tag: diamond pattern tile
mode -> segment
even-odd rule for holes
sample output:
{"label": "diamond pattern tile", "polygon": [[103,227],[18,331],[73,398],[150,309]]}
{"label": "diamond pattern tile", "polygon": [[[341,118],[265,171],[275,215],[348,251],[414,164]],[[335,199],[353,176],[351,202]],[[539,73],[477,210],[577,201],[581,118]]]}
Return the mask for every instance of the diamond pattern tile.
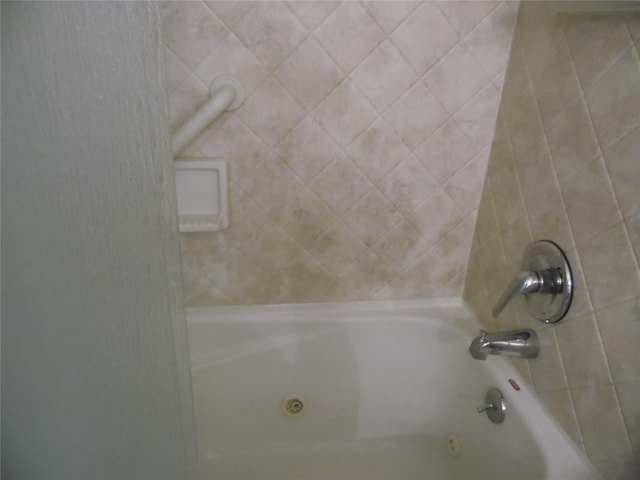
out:
{"label": "diamond pattern tile", "polygon": [[347,1],[342,3],[317,30],[315,34],[317,38],[344,71],[349,72],[361,62],[385,37],[384,33],[381,29],[358,2]]}
{"label": "diamond pattern tile", "polygon": [[287,5],[300,21],[309,29],[314,29],[320,25],[327,17],[331,13],[340,5],[341,1],[303,1],[295,0],[286,2]]}
{"label": "diamond pattern tile", "polygon": [[[504,67],[511,37],[499,11],[506,12],[501,2],[446,2],[398,1],[182,2],[170,0],[161,6],[172,126],[176,129],[207,101],[209,84],[219,75],[234,74],[244,85],[247,95],[241,109],[223,114],[180,153],[184,156],[201,156],[227,161],[230,184],[231,228],[207,235],[204,246],[183,241],[188,305],[245,304],[408,298],[459,294],[465,273],[461,266],[474,225],[473,200],[480,196],[483,174],[473,161],[492,136]],[[447,61],[456,54],[463,59],[462,65]],[[427,259],[435,261],[433,274],[428,271]],[[428,277],[429,285],[416,284]]]}
{"label": "diamond pattern tile", "polygon": [[444,57],[438,63],[425,77],[425,81],[430,90],[450,114],[454,114],[477,92],[490,82],[491,78],[485,74],[480,64],[469,51],[468,47],[462,41]]}
{"label": "diamond pattern tile", "polygon": [[403,58],[397,49],[390,41],[385,41],[352,72],[351,77],[353,81],[379,112],[384,110],[413,84],[417,78],[412,68]]}
{"label": "diamond pattern tile", "polygon": [[392,32],[403,20],[422,3],[418,1],[407,1],[403,0],[390,2],[391,1],[380,1],[372,0],[363,2],[362,3],[363,6],[382,28],[388,34]]}
{"label": "diamond pattern tile", "polygon": [[417,73],[421,75],[428,71],[432,66],[458,42],[458,36],[445,17],[432,2],[425,2],[399,27],[393,32],[390,38],[396,46],[415,69]]}
{"label": "diamond pattern tile", "polygon": [[383,114],[384,118],[400,136],[409,148],[414,149],[450,117],[446,111],[420,80],[411,87]]}
{"label": "diamond pattern tile", "polygon": [[372,183],[363,172],[359,169],[348,155],[341,153],[338,157],[309,183],[310,188],[339,216],[347,210],[373,187]]}
{"label": "diamond pattern tile", "polygon": [[194,69],[228,32],[224,25],[216,16],[200,2],[187,2],[171,1],[162,3],[160,10],[162,26],[163,41],[172,51],[180,57],[185,64]]}
{"label": "diamond pattern tile", "polygon": [[210,85],[217,77],[230,74],[236,76],[242,83],[247,96],[251,94],[262,81],[268,76],[268,72],[255,57],[240,41],[232,32],[223,39],[220,42],[201,63],[194,72],[205,84]]}
{"label": "diamond pattern tile", "polygon": [[235,27],[234,31],[243,44],[261,61],[266,68],[272,70],[290,53],[295,49],[306,36],[306,30],[287,7],[281,1],[271,1],[269,2],[258,2],[240,21]]}
{"label": "diamond pattern tile", "polygon": [[318,42],[311,36],[294,52],[285,60],[275,73],[277,77],[285,88],[308,110],[314,107],[333,90],[337,87],[344,78],[344,74]]}
{"label": "diamond pattern tile", "polygon": [[254,93],[246,99],[244,103],[237,111],[238,116],[268,145],[274,148],[288,133],[293,128],[305,117],[304,111],[298,103],[277,81],[270,77],[256,89]]}
{"label": "diamond pattern tile", "polygon": [[357,89],[348,78],[342,83],[322,101],[311,114],[318,122],[333,138],[339,144],[343,147],[348,146],[376,117],[376,112],[368,101]]}
{"label": "diamond pattern tile", "polygon": [[383,119],[379,119],[373,124],[345,150],[346,152],[372,181],[376,182],[386,175],[394,166],[398,164],[408,156],[410,152],[408,148],[391,128]]}

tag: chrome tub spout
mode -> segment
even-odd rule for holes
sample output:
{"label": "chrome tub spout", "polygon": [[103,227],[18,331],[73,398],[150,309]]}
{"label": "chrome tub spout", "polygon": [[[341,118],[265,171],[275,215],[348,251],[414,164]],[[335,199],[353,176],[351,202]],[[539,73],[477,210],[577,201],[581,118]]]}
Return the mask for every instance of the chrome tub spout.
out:
{"label": "chrome tub spout", "polygon": [[531,329],[524,329],[520,330],[515,330],[490,333],[482,329],[479,335],[473,339],[469,347],[469,352],[474,359],[485,360],[489,354],[496,355],[510,356],[524,358],[536,358],[539,352],[539,340],[535,331]]}

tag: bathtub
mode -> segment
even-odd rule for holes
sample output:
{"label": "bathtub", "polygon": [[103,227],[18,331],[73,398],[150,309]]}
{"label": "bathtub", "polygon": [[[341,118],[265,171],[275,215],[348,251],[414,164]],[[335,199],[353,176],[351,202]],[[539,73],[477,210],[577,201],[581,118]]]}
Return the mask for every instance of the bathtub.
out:
{"label": "bathtub", "polygon": [[[488,479],[545,479],[580,480],[601,478],[572,441],[547,413],[514,370],[503,358],[491,357],[485,361],[473,360],[466,350],[480,326],[460,300],[427,300],[421,301],[347,303],[189,309],[188,320],[201,480],[272,480],[333,479],[365,480]],[[505,422],[493,425],[484,413],[476,412],[490,386],[502,390],[508,407]],[[521,387],[517,391],[509,380]]]}

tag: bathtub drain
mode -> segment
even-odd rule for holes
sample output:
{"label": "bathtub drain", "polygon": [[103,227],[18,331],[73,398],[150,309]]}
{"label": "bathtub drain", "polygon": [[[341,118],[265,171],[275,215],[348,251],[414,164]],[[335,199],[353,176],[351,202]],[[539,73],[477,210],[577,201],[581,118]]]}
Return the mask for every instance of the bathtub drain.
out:
{"label": "bathtub drain", "polygon": [[284,415],[290,418],[299,418],[306,413],[306,399],[302,395],[296,394],[292,394],[287,396],[282,400],[281,405],[281,410]]}

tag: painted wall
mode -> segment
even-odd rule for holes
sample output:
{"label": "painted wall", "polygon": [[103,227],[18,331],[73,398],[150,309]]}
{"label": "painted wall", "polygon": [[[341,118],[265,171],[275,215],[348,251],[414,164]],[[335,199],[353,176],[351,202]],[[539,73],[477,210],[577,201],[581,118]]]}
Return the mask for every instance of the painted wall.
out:
{"label": "painted wall", "polygon": [[394,2],[199,2],[167,1],[163,6],[163,40],[166,47],[172,126],[179,127],[207,100],[208,86],[217,76],[230,73],[240,78],[249,94],[241,109],[223,116],[182,152],[183,157],[213,157],[225,160],[230,168],[231,229],[218,233],[181,235],[187,301],[188,305],[251,304],[454,296],[461,294],[516,13],[516,4],[494,1]]}
{"label": "painted wall", "polygon": [[[560,16],[546,2],[526,2],[521,5],[500,107],[500,112],[477,222],[466,283],[465,298],[489,328],[510,329],[518,326],[536,328],[543,344],[540,358],[517,363],[544,402],[607,479],[640,478],[640,268],[640,58],[640,16]],[[566,251],[574,271],[576,291],[568,316],[555,326],[545,326],[528,317],[519,299],[495,321],[489,311],[519,265],[521,253],[532,240],[552,239]]]}
{"label": "painted wall", "polygon": [[158,35],[158,16],[154,2],[2,2],[2,355],[2,478],[93,479],[182,479],[194,477],[195,451],[185,327],[181,312],[179,257],[163,61]]}

